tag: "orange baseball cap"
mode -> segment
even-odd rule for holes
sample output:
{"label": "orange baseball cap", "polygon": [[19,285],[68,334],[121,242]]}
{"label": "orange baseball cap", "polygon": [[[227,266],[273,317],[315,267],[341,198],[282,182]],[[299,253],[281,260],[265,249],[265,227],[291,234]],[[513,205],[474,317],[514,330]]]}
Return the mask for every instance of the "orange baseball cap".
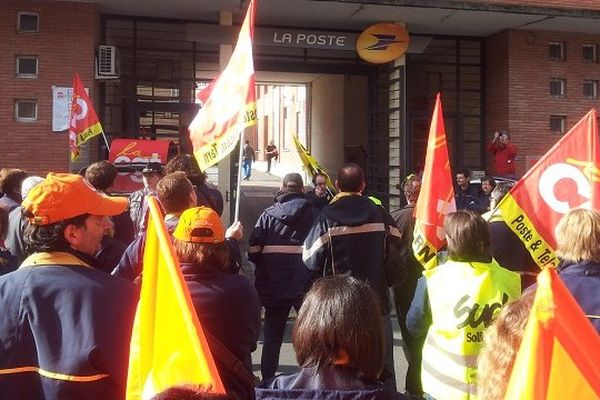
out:
{"label": "orange baseball cap", "polygon": [[63,173],[49,173],[45,180],[32,189],[22,203],[23,208],[33,214],[30,222],[37,225],[47,225],[79,216],[85,214],[104,216],[113,216],[124,212],[128,204],[128,198],[110,197],[98,191],[80,175]]}
{"label": "orange baseball cap", "polygon": [[202,206],[189,209],[182,213],[176,228],[173,234],[174,238],[182,241],[196,243],[222,243],[225,239],[225,229],[217,213],[211,208]]}

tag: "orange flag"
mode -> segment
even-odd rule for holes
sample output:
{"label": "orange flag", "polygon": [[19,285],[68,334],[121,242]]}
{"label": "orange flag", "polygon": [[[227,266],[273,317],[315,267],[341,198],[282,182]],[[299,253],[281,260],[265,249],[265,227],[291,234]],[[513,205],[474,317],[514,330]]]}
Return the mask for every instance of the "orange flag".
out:
{"label": "orange flag", "polygon": [[446,243],[443,227],[445,216],[450,213],[456,211],[453,186],[448,154],[446,135],[440,94],[437,95],[430,128],[421,189],[415,209],[416,218],[414,231],[413,250],[416,258],[427,268],[433,266],[430,262],[435,260],[435,255]]}
{"label": "orange flag", "polygon": [[197,316],[170,240],[168,236],[155,198],[150,196],[147,199],[149,207],[149,218],[144,252],[143,275],[140,298],[136,312],[131,340],[127,386],[127,400],[149,399],[158,393],[174,385],[189,384],[210,387],[213,393],[226,393]]}
{"label": "orange flag", "polygon": [[80,153],[79,147],[88,140],[104,132],[102,128],[92,103],[83,86],[78,74],[74,74],[69,130],[69,141],[71,161],[76,160]]}
{"label": "orange flag", "polygon": [[205,100],[201,108],[189,127],[191,140],[197,160],[201,169],[205,170],[225,157],[235,148],[244,128],[257,123],[255,95],[255,80],[252,51],[252,43],[254,31],[255,0],[251,0],[234,50],[227,66],[213,82],[201,92],[200,99]]}
{"label": "orange flag", "polygon": [[558,260],[554,252],[556,244],[553,232],[561,217],[570,210],[577,207],[600,209],[600,161],[598,151],[598,137],[597,114],[595,108],[586,115],[540,159],[517,183],[498,205],[505,222],[524,244],[540,268],[557,266]]}
{"label": "orange flag", "polygon": [[553,269],[547,268],[538,275],[538,286],[530,315],[514,365],[505,395],[506,400],[519,399],[523,400],[568,399],[600,399],[600,369],[597,364],[600,359],[600,337],[575,300]]}

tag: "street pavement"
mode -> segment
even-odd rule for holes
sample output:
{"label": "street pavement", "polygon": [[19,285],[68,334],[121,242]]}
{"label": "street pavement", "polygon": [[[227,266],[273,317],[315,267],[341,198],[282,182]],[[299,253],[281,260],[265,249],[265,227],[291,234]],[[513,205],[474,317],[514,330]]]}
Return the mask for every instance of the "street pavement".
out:
{"label": "street pavement", "polygon": [[[280,171],[274,171],[274,175],[261,171],[262,164],[255,163],[257,168],[252,170],[252,175],[249,181],[242,181],[240,204],[240,220],[244,227],[244,239],[240,245],[244,261],[244,273],[252,280],[254,279],[253,266],[248,263],[246,255],[248,246],[247,240],[256,221],[263,210],[273,203],[274,198],[281,184],[282,177],[275,175]],[[295,317],[295,311],[291,310],[287,325],[283,345],[281,351],[279,373],[292,373],[298,370],[294,352],[291,342],[291,332]],[[406,373],[407,363],[401,347],[401,337],[395,313],[392,317],[394,330],[394,355],[398,391],[404,391],[404,378]],[[252,355],[254,373],[260,377],[260,357],[262,350],[263,337],[261,333],[257,349]]]}

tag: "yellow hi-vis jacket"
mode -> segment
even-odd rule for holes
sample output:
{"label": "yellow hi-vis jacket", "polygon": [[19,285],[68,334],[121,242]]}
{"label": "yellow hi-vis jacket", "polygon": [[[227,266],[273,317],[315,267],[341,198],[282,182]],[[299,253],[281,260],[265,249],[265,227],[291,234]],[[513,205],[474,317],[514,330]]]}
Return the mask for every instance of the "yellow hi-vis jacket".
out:
{"label": "yellow hi-vis jacket", "polygon": [[518,297],[521,291],[520,277],[517,273],[503,269],[494,259],[490,263],[472,262],[459,262],[451,260],[430,270],[423,271],[427,281],[428,293],[432,316],[432,324],[428,331],[422,354],[422,382],[424,391],[439,400],[476,399],[477,389],[476,384],[477,358],[482,346],[483,333],[497,315],[503,305],[511,299]]}

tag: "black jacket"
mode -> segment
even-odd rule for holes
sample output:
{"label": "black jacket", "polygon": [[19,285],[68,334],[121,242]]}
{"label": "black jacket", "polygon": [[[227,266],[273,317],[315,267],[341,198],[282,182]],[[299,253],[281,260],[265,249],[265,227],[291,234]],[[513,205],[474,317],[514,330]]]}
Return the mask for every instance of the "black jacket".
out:
{"label": "black jacket", "polygon": [[[181,264],[181,268],[202,328],[219,341],[244,364],[248,372],[252,373],[251,353],[255,350],[260,331],[260,304],[258,296],[250,281],[243,275],[225,273],[215,269],[201,269],[193,264]],[[225,369],[218,356],[214,356],[219,374],[226,389],[235,391],[245,399],[249,398],[247,394],[251,394],[253,389],[240,380],[237,375]]]}
{"label": "black jacket", "polygon": [[559,275],[593,325],[596,331],[600,333],[600,297],[598,294],[600,291],[600,264],[592,262],[581,262],[579,263],[561,263],[558,268],[559,270]]}
{"label": "black jacket", "polygon": [[302,245],[319,211],[300,194],[289,193],[278,197],[276,203],[265,210],[258,219],[249,239],[249,258],[256,266],[255,277],[255,285],[263,305],[275,303],[281,300],[292,300],[303,296],[309,289],[315,277],[315,273],[307,269],[302,260]]}
{"label": "black jacket", "polygon": [[393,283],[388,268],[391,251],[399,248],[400,234],[388,212],[382,207],[373,203],[368,197],[349,193],[341,193],[336,196],[328,206],[324,208],[312,227],[303,245],[303,261],[309,269],[319,272],[324,271],[324,275],[339,274],[349,275],[369,283],[381,300],[383,314],[388,315],[390,310],[388,288]]}
{"label": "black jacket", "polygon": [[384,388],[383,384],[377,383],[369,383],[361,380],[355,370],[333,366],[326,366],[318,370],[314,368],[304,368],[297,374],[277,377],[272,381],[255,390],[257,400],[310,399],[323,400],[409,400],[406,396]]}

